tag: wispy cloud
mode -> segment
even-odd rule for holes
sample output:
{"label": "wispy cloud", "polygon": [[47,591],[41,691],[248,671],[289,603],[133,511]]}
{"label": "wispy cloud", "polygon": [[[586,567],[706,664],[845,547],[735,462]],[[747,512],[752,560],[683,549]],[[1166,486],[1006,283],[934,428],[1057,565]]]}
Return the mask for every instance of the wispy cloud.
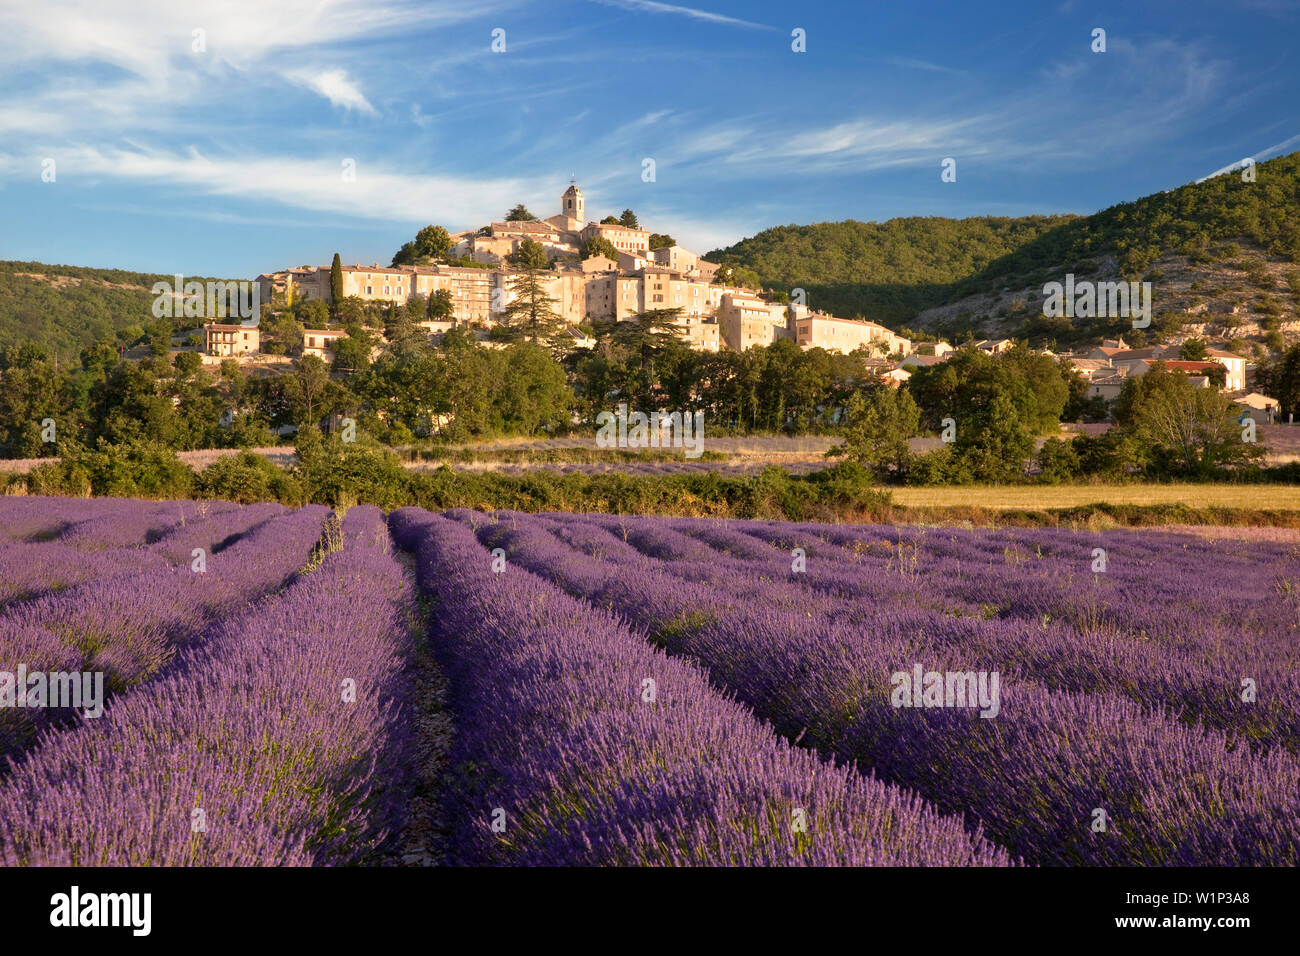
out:
{"label": "wispy cloud", "polygon": [[632,11],[685,16],[689,18],[706,22],[756,29],[773,30],[773,27],[700,9],[648,0],[591,0],[606,6],[616,7]]}
{"label": "wispy cloud", "polygon": [[1276,155],[1280,155],[1284,149],[1300,142],[1300,133],[1279,143],[1261,150],[1249,157],[1245,157],[1196,180],[1195,183],[1199,184],[1224,174],[1245,168],[1251,162],[1258,162]]}
{"label": "wispy cloud", "polygon": [[[106,179],[182,188],[202,194],[283,204],[287,206],[366,219],[409,222],[422,217],[462,229],[497,217],[504,197],[536,195],[536,184],[518,179],[409,173],[384,164],[356,156],[355,180],[343,176],[343,157],[326,160],[309,160],[288,156],[208,156],[194,149],[184,153],[161,150],[81,147],[60,153],[58,171],[60,185],[90,185]],[[39,163],[28,157],[0,153],[0,172],[14,175],[38,176]]]}
{"label": "wispy cloud", "polygon": [[333,105],[373,115],[378,113],[357,86],[342,69],[313,70],[309,69],[287,70],[283,75],[291,82],[309,89],[328,99]]}
{"label": "wispy cloud", "polygon": [[966,75],[966,71],[951,67],[913,58],[900,56],[888,56],[883,58],[882,62],[899,67],[910,68],[956,75]]}

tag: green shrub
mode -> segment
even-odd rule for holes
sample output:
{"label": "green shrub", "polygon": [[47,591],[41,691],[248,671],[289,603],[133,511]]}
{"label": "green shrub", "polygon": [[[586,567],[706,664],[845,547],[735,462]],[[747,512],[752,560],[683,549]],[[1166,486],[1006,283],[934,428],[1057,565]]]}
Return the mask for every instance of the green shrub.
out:
{"label": "green shrub", "polygon": [[288,473],[257,453],[245,450],[236,455],[221,458],[197,474],[194,484],[194,491],[197,496],[233,501],[242,504],[273,500],[292,506],[302,505],[304,499],[301,485]]}

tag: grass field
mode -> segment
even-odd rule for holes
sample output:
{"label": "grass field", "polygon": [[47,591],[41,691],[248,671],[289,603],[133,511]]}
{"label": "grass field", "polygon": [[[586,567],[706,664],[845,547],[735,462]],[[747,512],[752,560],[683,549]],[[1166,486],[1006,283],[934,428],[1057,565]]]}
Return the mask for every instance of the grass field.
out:
{"label": "grass field", "polygon": [[1300,510],[1300,485],[1171,484],[1126,484],[1122,485],[1062,485],[934,487],[892,487],[888,489],[895,504],[907,507],[975,507],[993,509],[1041,509],[1074,507],[1099,503],[1133,505],[1183,504],[1195,508],[1232,508]]}

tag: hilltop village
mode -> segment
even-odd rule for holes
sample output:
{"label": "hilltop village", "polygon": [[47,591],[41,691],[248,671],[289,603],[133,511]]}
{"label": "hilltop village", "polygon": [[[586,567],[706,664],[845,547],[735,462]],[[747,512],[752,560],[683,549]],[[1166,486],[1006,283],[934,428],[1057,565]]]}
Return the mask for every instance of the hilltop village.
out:
{"label": "hilltop village", "polygon": [[[874,374],[895,386],[905,383],[916,369],[942,363],[956,350],[948,342],[914,342],[877,323],[818,312],[784,295],[740,285],[728,269],[706,260],[663,235],[641,228],[626,210],[622,219],[587,220],[583,191],[574,182],[560,195],[560,212],[544,219],[516,216],[458,233],[444,233],[443,261],[389,265],[340,264],[342,297],[373,305],[402,306],[417,297],[447,303],[441,315],[417,323],[435,342],[454,327],[468,330],[488,345],[502,314],[516,301],[521,276],[532,275],[563,325],[562,351],[596,346],[596,329],[656,310],[668,311],[670,326],[687,347],[705,352],[742,351],[788,339],[804,350],[819,348],[838,354],[857,353]],[[1076,352],[1050,356],[1067,360],[1087,383],[1087,397],[1105,403],[1116,399],[1126,382],[1156,366],[1185,374],[1196,387],[1214,387],[1273,421],[1277,401],[1247,390],[1247,359],[1233,352],[1211,348],[1189,360],[1177,343],[1132,349],[1119,339]],[[283,306],[315,300],[334,308],[331,265],[289,269],[257,276],[261,301]],[[209,322],[204,329],[206,361],[255,358],[260,350],[259,329]],[[344,329],[303,328],[300,353],[332,362]],[[992,355],[1014,347],[1012,339],[966,343]]]}
{"label": "hilltop village", "polygon": [[[557,313],[569,327],[575,348],[591,342],[582,330],[654,310],[679,310],[674,321],[682,340],[692,348],[708,351],[743,350],[787,338],[806,348],[820,347],[845,354],[865,345],[884,355],[904,356],[912,352],[910,341],[873,322],[835,317],[720,280],[719,266],[674,243],[652,248],[653,232],[617,221],[587,221],[584,193],[572,183],[560,197],[561,211],[549,218],[497,221],[478,229],[452,234],[446,258],[475,265],[342,265],[343,294],[368,302],[403,304],[416,295],[427,298],[445,290],[454,306],[451,318],[420,323],[434,336],[454,327],[468,327],[484,338],[516,296],[517,278],[526,270],[513,264],[528,247],[544,253],[543,285]],[[333,306],[330,265],[283,270],[258,276],[263,302],[317,299]],[[233,326],[215,329],[214,345],[236,344],[233,354],[254,350],[254,335],[244,339]],[[303,348],[313,349],[344,334],[328,330],[306,330]]]}

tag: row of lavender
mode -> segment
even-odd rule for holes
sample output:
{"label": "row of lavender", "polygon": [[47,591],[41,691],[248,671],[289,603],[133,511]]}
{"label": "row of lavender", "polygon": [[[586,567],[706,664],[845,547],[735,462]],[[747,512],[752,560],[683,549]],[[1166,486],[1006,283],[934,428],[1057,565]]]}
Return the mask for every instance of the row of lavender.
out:
{"label": "row of lavender", "polygon": [[1008,857],[976,833],[968,834],[957,817],[940,815],[913,795],[842,767],[838,768],[780,739],[739,705],[711,688],[704,673],[649,646],[611,616],[523,571],[495,574],[471,531],[450,520],[415,509],[402,509],[391,517],[395,539],[418,554],[418,579],[435,601],[431,639],[448,677],[460,732],[450,759],[458,778],[449,787],[450,862],[471,864],[550,865],[636,864],[1005,865]]}
{"label": "row of lavender", "polygon": [[[115,509],[64,524],[58,539],[39,543],[12,543],[0,549],[0,591],[24,593],[0,609],[0,669],[8,673],[102,673],[104,694],[120,694],[165,670],[180,649],[201,641],[226,614],[283,585],[302,567],[319,536],[326,509],[316,506],[289,513],[279,505],[221,508],[185,516],[174,503],[119,502]],[[17,706],[10,700],[0,714],[0,756],[17,757],[27,750],[44,730],[76,722],[82,710]]]}
{"label": "row of lavender", "polygon": [[[1286,745],[1295,741],[1294,670],[1286,656],[1287,604],[1239,611],[1244,633],[1238,646],[1228,646],[1220,627],[1189,636],[1157,633],[1152,654],[1119,628],[1108,646],[1071,622],[1066,628],[1013,610],[1015,593],[1004,588],[998,612],[954,615],[944,602],[974,600],[951,563],[927,574],[928,557],[897,533],[873,562],[863,542],[886,540],[884,528],[843,531],[714,524],[594,517],[483,516],[460,511],[452,516],[477,527],[482,545],[502,549],[509,575],[536,571],[589,603],[617,612],[644,636],[707,667],[714,682],[734,693],[785,735],[918,791],[942,809],[980,820],[994,839],[1032,863],[1295,864],[1300,849],[1300,766]],[[911,670],[914,661],[935,672],[1003,671],[998,717],[984,720],[973,710],[898,708],[891,698],[891,674]],[[1003,545],[997,554],[976,534],[953,537],[973,582],[987,581],[981,565],[1012,575],[1045,549],[1060,556],[1089,543],[1058,532]],[[1112,562],[1161,561],[1174,576],[1208,572],[1203,557],[1171,554],[1170,543],[1107,538]],[[1260,698],[1248,705],[1221,672],[1244,656],[1262,678]],[[1023,583],[1031,607],[1053,586],[1048,572]],[[775,551],[763,538],[784,547],[806,545],[807,567],[794,572],[789,551]],[[1170,701],[1201,720],[1181,720],[1162,705]],[[1113,621],[1129,620],[1127,608],[1114,608]],[[1274,556],[1287,574],[1286,554]]]}
{"label": "row of lavender", "polygon": [[[1171,535],[1094,537],[1055,531],[1018,532],[1004,538],[986,534],[906,530],[833,526],[723,526],[713,522],[678,521],[630,525],[622,519],[585,518],[653,558],[667,559],[664,570],[702,584],[702,576],[745,577],[745,587],[768,603],[812,599],[841,627],[871,627],[883,620],[957,644],[972,658],[994,659],[1005,672],[1063,690],[1121,694],[1153,708],[1170,707],[1229,736],[1300,749],[1300,552],[1277,546],[1254,546],[1250,554]],[[1090,569],[1099,548],[1106,557],[1107,572],[1078,573],[1080,564]],[[792,573],[791,550],[804,548],[803,573]]]}
{"label": "row of lavender", "polygon": [[[391,859],[410,788],[409,729],[402,702],[407,699],[413,595],[402,568],[390,552],[383,515],[375,508],[356,508],[343,521],[343,547],[281,592],[245,609],[226,602],[222,620],[201,640],[183,648],[165,674],[121,697],[101,719],[47,737],[0,784],[0,859],[9,864],[136,865],[299,865],[353,863]],[[263,524],[268,534],[240,555],[245,562],[273,563],[267,552],[287,550],[302,564],[289,515]],[[319,533],[321,514],[307,510],[303,520]],[[202,597],[227,602],[233,590]]]}

